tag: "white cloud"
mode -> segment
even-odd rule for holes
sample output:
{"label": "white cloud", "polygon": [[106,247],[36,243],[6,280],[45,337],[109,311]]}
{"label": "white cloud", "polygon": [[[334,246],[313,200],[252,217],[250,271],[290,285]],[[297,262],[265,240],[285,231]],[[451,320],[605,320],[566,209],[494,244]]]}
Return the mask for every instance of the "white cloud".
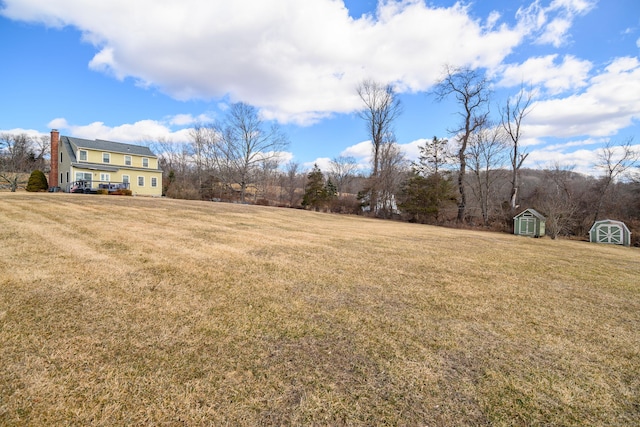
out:
{"label": "white cloud", "polygon": [[[573,171],[593,176],[602,176],[603,170],[597,166],[600,160],[599,157],[602,148],[602,144],[608,141],[608,138],[594,140],[592,139],[571,141],[567,143],[548,146],[538,150],[534,150],[529,153],[526,162],[527,167],[546,168],[556,164],[567,167],[572,167]],[[632,145],[630,149],[640,152],[640,144],[636,145]],[[574,147],[586,147],[573,151],[570,149]],[[614,140],[613,145],[615,153],[616,151],[616,144]]]}
{"label": "white cloud", "polygon": [[571,167],[573,171],[589,175],[593,175],[597,174],[593,166],[597,159],[597,149],[591,150],[583,149],[570,152],[565,152],[558,150],[551,150],[544,149],[531,151],[528,156],[526,162],[527,167],[542,168],[552,167],[556,164],[565,167]]}
{"label": "white cloud", "polygon": [[556,64],[557,54],[553,54],[542,57],[534,57],[527,59],[523,64],[510,64],[505,66],[502,70],[502,78],[497,85],[502,86],[511,87],[520,85],[521,83],[530,84],[536,86],[542,86],[551,94],[557,94],[569,90],[575,90],[586,86],[589,73],[592,67],[591,62],[578,59],[570,55],[564,56],[561,63]]}
{"label": "white cloud", "polygon": [[596,0],[555,0],[547,7],[541,6],[540,0],[536,0],[528,6],[520,8],[517,13],[519,20],[519,26],[525,34],[532,34],[535,38],[535,43],[540,44],[549,44],[555,47],[559,47],[568,43],[569,39],[569,31],[575,18],[580,15],[583,15],[590,11],[596,4]]}
{"label": "white cloud", "polygon": [[215,118],[205,113],[204,113],[195,117],[190,114],[179,114],[172,116],[166,118],[167,123],[173,126],[185,126],[192,125],[198,123],[208,123],[213,121]]}
{"label": "white cloud", "polygon": [[230,102],[243,101],[261,108],[266,119],[274,118],[284,122],[311,123],[334,113],[349,112],[361,106],[353,88],[364,78],[394,82],[404,91],[420,91],[428,89],[438,77],[443,63],[494,68],[520,43],[526,34],[521,27],[512,28],[500,23],[498,13],[491,13],[484,24],[470,15],[467,7],[458,2],[450,7],[431,7],[424,0],[380,1],[375,15],[352,19],[342,0],[246,0],[232,1],[166,0],[160,6],[155,0],[113,0],[98,3],[81,0],[4,0],[2,14],[12,19],[44,23],[51,26],[73,26],[83,31],[83,39],[96,47],[97,52],[89,64],[92,69],[110,74],[119,79],[131,77],[141,86],[155,88],[177,99],[216,99],[227,97]]}
{"label": "white cloud", "polygon": [[330,170],[331,158],[325,157],[320,157],[313,160],[315,161],[310,162],[306,162],[302,165],[304,169],[304,170],[309,171],[313,169],[314,165],[317,165],[320,169],[322,172],[326,173]]}
{"label": "white cloud", "polygon": [[143,120],[130,124],[125,124],[113,127],[108,126],[101,122],[94,122],[87,125],[77,125],[69,124],[65,118],[57,118],[48,123],[48,127],[60,130],[62,134],[67,131],[72,135],[76,137],[88,139],[101,139],[121,142],[138,143],[148,141],[153,141],[164,140],[178,142],[186,142],[190,140],[188,128],[173,131],[163,123],[152,120]]}
{"label": "white cloud", "polygon": [[554,137],[569,138],[583,136],[599,137],[614,135],[620,130],[631,125],[640,119],[640,99],[637,95],[640,91],[640,61],[636,58],[627,57],[615,59],[601,72],[590,79],[584,92],[565,97],[538,101],[532,104],[531,113],[527,116],[524,131],[527,137]]}
{"label": "white cloud", "polygon": [[12,129],[5,129],[7,130],[0,129],[0,134],[8,134],[19,135],[24,134],[30,137],[38,137],[47,135],[49,134],[43,134],[42,132],[32,129],[14,128]]}
{"label": "white cloud", "polygon": [[372,148],[371,141],[367,140],[348,147],[339,154],[342,156],[348,157],[350,156],[362,160],[369,162],[372,155]]}

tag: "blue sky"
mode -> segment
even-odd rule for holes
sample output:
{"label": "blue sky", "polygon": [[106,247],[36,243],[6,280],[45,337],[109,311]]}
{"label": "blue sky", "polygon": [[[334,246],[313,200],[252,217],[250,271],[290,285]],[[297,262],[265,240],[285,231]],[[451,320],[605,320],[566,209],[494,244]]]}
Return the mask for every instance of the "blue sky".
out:
{"label": "blue sky", "polygon": [[556,163],[583,172],[593,172],[598,148],[608,141],[622,142],[631,137],[640,145],[640,4],[637,0],[507,0],[466,2],[410,0],[400,1],[347,0],[243,0],[235,1],[167,0],[160,5],[153,0],[88,2],[84,0],[0,0],[0,94],[0,131],[45,134],[54,127],[66,135],[134,143],[162,139],[179,142],[188,140],[188,130],[196,122],[221,118],[229,102],[243,101],[258,107],[267,120],[277,120],[291,139],[284,157],[308,166],[316,162],[325,167],[331,158],[350,154],[366,165],[370,151],[364,122],[354,112],[361,106],[354,89],[365,78],[396,84],[405,110],[395,125],[397,140],[409,158],[415,158],[418,144],[435,136],[452,138],[446,131],[456,125],[457,106],[451,102],[436,102],[429,92],[445,64],[478,68],[490,76],[493,92],[492,113],[497,120],[498,106],[517,93],[522,82],[535,91],[534,105],[524,125],[524,142],[529,155],[526,167],[544,167]]}

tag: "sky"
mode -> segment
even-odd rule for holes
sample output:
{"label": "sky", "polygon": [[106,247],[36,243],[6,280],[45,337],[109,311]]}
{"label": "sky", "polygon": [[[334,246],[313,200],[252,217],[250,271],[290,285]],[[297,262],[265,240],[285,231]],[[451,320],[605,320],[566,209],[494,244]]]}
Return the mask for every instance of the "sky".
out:
{"label": "sky", "polygon": [[617,145],[629,140],[640,150],[640,2],[636,0],[482,0],[459,2],[440,0],[107,0],[93,3],[85,0],[0,0],[0,132],[47,134],[53,128],[68,136],[136,143],[160,140],[188,143],[191,126],[222,119],[231,102],[245,102],[259,109],[262,119],[278,123],[291,141],[283,159],[309,168],[315,163],[326,169],[331,159],[349,155],[365,166],[372,151],[365,124],[356,112],[363,107],[355,89],[365,78],[394,85],[404,109],[394,126],[397,141],[410,160],[416,160],[419,145],[434,136],[456,140],[448,131],[458,124],[460,107],[452,100],[437,101],[432,92],[446,65],[476,69],[488,76],[492,92],[491,117],[499,121],[499,109],[524,86],[534,93],[531,109],[524,121],[522,145],[529,154],[523,167],[542,168],[557,165],[596,175],[597,151],[606,143]]}

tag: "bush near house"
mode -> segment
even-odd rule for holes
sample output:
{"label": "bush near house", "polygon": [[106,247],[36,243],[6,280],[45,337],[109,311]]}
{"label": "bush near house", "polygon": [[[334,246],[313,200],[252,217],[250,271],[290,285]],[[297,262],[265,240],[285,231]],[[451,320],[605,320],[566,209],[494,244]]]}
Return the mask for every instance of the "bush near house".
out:
{"label": "bush near house", "polygon": [[26,191],[32,192],[47,191],[48,189],[48,184],[47,179],[45,175],[42,171],[38,170],[34,170],[30,176],[26,187]]}

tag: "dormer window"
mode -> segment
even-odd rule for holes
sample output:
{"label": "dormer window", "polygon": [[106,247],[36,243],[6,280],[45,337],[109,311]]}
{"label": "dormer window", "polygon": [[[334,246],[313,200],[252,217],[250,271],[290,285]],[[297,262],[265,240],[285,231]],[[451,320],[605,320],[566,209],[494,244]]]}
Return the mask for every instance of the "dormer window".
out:
{"label": "dormer window", "polygon": [[142,166],[146,168],[150,167],[149,166],[149,159],[147,158],[142,158]]}
{"label": "dormer window", "polygon": [[110,163],[110,153],[103,153],[102,155],[102,159],[103,163]]}
{"label": "dormer window", "polygon": [[79,160],[82,161],[87,161],[88,157],[88,152],[85,150],[79,150]]}
{"label": "dormer window", "polygon": [[132,157],[128,155],[125,155],[124,158],[124,162],[125,166],[131,166],[132,164]]}

